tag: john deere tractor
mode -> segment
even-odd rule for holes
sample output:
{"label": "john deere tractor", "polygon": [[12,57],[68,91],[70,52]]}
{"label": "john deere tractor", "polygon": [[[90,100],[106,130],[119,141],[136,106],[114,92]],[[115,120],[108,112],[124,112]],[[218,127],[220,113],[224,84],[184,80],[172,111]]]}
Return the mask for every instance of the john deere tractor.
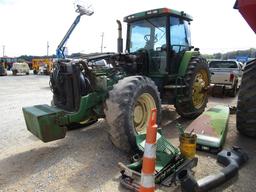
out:
{"label": "john deere tractor", "polygon": [[121,21],[118,21],[118,53],[107,53],[78,60],[61,59],[56,62],[50,78],[50,82],[53,94],[52,106],[44,105],[23,108],[27,128],[38,137],[45,142],[51,141],[65,137],[66,130],[81,126],[86,126],[104,117],[109,125],[108,130],[111,141],[119,148],[125,151],[137,151],[136,136],[145,132],[151,109],[157,107],[159,124],[161,119],[161,104],[174,104],[178,114],[186,118],[195,118],[203,112],[207,103],[207,89],[209,85],[209,72],[206,61],[200,54],[198,49],[191,46],[190,24],[192,17],[183,12],[179,12],[172,9],[162,8],[142,12],[130,15],[123,19],[127,24],[127,36],[125,53],[123,50]]}

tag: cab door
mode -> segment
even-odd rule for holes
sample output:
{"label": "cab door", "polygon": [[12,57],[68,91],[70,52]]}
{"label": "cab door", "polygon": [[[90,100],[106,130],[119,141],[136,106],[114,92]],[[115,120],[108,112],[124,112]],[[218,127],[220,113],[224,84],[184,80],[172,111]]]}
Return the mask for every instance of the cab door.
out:
{"label": "cab door", "polygon": [[179,17],[175,16],[170,16],[170,21],[169,19],[170,25],[170,41],[170,53],[169,58],[170,56],[169,70],[170,74],[177,74],[178,72],[179,66],[183,56],[185,52],[186,51],[190,50],[191,44],[191,38],[189,26],[189,22]]}
{"label": "cab door", "polygon": [[165,16],[163,17],[158,17],[150,19],[146,19],[146,23],[147,21],[150,28],[150,33],[149,35],[144,37],[145,41],[147,42],[145,47],[148,51],[149,57],[149,75],[157,75],[164,76],[168,74],[167,61],[166,37],[166,21],[167,17]]}

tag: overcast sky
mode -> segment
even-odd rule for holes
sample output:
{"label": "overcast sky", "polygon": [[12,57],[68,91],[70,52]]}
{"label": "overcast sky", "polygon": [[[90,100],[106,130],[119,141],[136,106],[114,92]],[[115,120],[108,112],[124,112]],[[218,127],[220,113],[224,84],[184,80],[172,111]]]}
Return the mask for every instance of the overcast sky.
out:
{"label": "overcast sky", "polygon": [[[206,53],[223,52],[254,47],[256,47],[256,36],[241,16],[238,11],[233,9],[235,0],[137,0],[92,0],[88,1],[82,1],[92,5],[95,13],[91,16],[83,16],[79,24],[71,36],[67,44],[69,53],[78,52],[88,53],[93,52],[99,52],[101,43],[101,35],[104,31],[104,51],[116,51],[117,26],[116,19],[122,20],[124,16],[141,11],[157,8],[165,7],[185,12],[193,16],[194,21],[191,23],[192,41],[193,46],[199,47],[202,53]],[[77,14],[74,7],[75,0],[0,0],[0,51],[2,57],[2,48],[5,44],[5,55],[9,56],[30,55],[46,55],[48,40],[50,46],[49,53],[54,54],[57,46],[75,18]],[[126,36],[126,28],[123,22],[123,36]]]}

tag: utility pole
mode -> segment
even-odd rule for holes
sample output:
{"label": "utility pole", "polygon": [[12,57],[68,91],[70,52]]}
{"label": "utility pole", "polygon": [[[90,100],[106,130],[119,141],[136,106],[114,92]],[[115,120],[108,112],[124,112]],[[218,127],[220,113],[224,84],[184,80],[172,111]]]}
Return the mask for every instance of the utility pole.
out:
{"label": "utility pole", "polygon": [[3,58],[5,55],[5,45],[3,45]]}
{"label": "utility pole", "polygon": [[47,56],[49,56],[49,42],[47,40]]}
{"label": "utility pole", "polygon": [[103,45],[104,35],[104,31],[101,36],[101,54],[103,51]]}

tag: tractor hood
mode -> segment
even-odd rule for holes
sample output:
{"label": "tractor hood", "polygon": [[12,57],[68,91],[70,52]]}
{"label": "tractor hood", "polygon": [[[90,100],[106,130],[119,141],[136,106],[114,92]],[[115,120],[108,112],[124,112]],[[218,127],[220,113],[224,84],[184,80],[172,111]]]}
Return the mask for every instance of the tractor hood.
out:
{"label": "tractor hood", "polygon": [[241,14],[256,34],[256,1],[254,0],[237,0],[234,6],[235,9],[238,9]]}

